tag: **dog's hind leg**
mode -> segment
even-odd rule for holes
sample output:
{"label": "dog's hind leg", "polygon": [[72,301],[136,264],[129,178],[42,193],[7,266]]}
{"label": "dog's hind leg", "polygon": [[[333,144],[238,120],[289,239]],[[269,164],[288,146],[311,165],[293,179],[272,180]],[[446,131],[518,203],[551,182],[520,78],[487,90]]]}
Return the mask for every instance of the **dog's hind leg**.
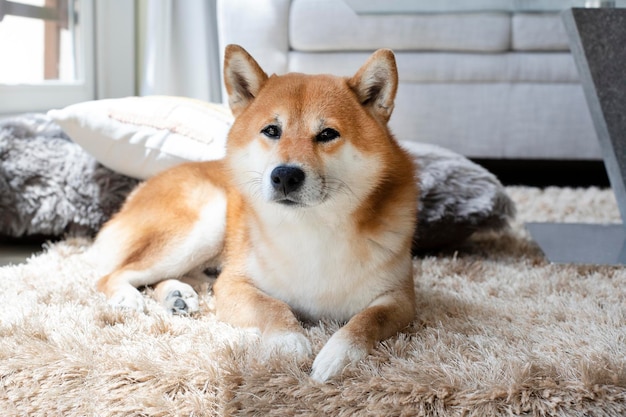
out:
{"label": "dog's hind leg", "polygon": [[[226,196],[224,191],[206,182],[185,183],[184,177],[182,181],[168,181],[169,188],[151,186],[155,183],[150,181],[129,199],[125,207],[101,231],[93,247],[93,256],[106,263],[102,272],[103,277],[98,281],[98,289],[105,294],[111,304],[136,310],[144,310],[145,304],[143,297],[137,288],[154,285],[165,280],[163,285],[157,287],[156,296],[171,312],[188,313],[197,310],[198,298],[192,287],[176,280],[190,275],[208,264],[214,266],[223,251],[226,217]],[[170,176],[175,176],[179,173],[174,170]]]}
{"label": "dog's hind leg", "polygon": [[[197,233],[171,238],[161,243],[157,250],[151,245],[136,251],[135,257],[122,262],[115,270],[98,280],[98,290],[105,294],[111,305],[141,311],[145,309],[144,298],[137,288],[155,285],[154,298],[170,312],[176,314],[187,314],[196,312],[199,308],[198,295],[190,284],[195,285],[208,279],[201,271],[203,267],[214,263],[222,249],[223,235],[218,228],[213,228],[211,238],[198,239]],[[146,240],[154,242],[158,237]]]}
{"label": "dog's hind leg", "polygon": [[118,307],[134,310],[141,312],[145,311],[145,302],[143,297],[137,288],[142,286],[154,284],[153,273],[150,269],[138,270],[133,270],[132,266],[119,269],[105,276],[98,281],[98,290],[104,293],[108,300],[109,304]]}
{"label": "dog's hind leg", "polygon": [[[189,283],[197,284],[202,276],[202,268],[208,265],[213,266],[218,261],[223,247],[225,216],[225,203],[223,207],[213,205],[210,210],[215,224],[200,220],[186,233],[168,231],[172,233],[158,233],[142,236],[141,242],[149,242],[143,247],[129,245],[131,249],[130,254],[117,268],[99,280],[98,289],[106,295],[110,304],[143,312],[145,304],[142,294],[136,288],[155,285],[154,297],[170,312],[177,314],[188,314],[198,311],[198,295]],[[182,282],[178,279],[186,280],[188,283]],[[215,211],[223,211],[221,214]]]}
{"label": "dog's hind leg", "polygon": [[158,265],[160,259],[167,254],[166,247],[172,246],[171,239],[148,228],[139,229],[128,227],[129,219],[122,212],[102,229],[90,251],[91,260],[103,275],[98,281],[97,289],[105,295],[111,305],[118,307],[141,311],[145,310],[145,302],[142,295],[137,288],[153,285],[166,278],[168,271]]}

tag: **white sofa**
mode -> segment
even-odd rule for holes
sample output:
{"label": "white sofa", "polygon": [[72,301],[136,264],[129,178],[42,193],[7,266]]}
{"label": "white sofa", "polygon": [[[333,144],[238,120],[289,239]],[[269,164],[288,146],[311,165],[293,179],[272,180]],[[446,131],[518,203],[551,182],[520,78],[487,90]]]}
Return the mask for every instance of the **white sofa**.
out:
{"label": "white sofa", "polygon": [[267,72],[280,74],[290,71],[352,75],[374,49],[388,47],[395,51],[399,70],[400,84],[391,126],[397,138],[440,145],[472,158],[574,160],[599,160],[601,154],[574,62],[569,52],[568,41],[558,12],[535,13],[499,12],[387,14],[358,14],[343,0],[218,0],[218,29],[220,49],[230,43],[241,44],[255,57]]}

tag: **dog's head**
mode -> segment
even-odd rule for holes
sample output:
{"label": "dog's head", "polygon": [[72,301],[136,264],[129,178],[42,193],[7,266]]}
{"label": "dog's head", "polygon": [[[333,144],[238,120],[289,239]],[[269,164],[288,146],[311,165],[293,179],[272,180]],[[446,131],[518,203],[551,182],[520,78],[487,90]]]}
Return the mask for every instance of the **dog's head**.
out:
{"label": "dog's head", "polygon": [[344,202],[354,208],[383,181],[387,171],[393,168],[393,155],[397,145],[389,133],[387,123],[391,115],[397,87],[397,71],[393,53],[389,50],[377,50],[353,77],[347,78],[324,75],[289,74],[268,76],[244,49],[230,44],[225,50],[224,79],[231,109],[236,118],[229,135],[227,153],[234,180],[243,194],[254,200],[286,207],[313,207],[329,202]]}

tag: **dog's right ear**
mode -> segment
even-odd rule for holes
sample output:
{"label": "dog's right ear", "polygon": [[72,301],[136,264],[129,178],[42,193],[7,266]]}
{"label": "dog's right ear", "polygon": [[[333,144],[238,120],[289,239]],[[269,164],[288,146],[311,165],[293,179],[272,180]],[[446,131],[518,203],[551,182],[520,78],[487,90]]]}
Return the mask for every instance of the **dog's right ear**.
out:
{"label": "dog's right ear", "polygon": [[224,80],[229,99],[229,105],[234,116],[238,116],[250,103],[257,95],[268,77],[251,55],[239,45],[230,44],[225,48],[224,69]]}

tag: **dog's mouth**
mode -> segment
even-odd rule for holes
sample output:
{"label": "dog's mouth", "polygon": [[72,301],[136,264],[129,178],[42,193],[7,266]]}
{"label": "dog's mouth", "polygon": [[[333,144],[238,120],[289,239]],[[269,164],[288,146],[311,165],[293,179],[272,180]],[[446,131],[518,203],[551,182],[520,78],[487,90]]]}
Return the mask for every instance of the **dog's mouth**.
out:
{"label": "dog's mouth", "polygon": [[283,198],[285,199],[276,200],[276,202],[282,205],[291,207],[302,206],[302,203],[298,201],[294,201],[294,200],[287,198]]}
{"label": "dog's mouth", "polygon": [[286,195],[276,195],[271,198],[271,201],[287,207],[302,208],[311,208],[316,206],[325,202],[330,198],[330,193],[325,192],[320,196],[315,199],[308,199],[304,196],[298,194],[294,195],[293,194],[285,196]]}

